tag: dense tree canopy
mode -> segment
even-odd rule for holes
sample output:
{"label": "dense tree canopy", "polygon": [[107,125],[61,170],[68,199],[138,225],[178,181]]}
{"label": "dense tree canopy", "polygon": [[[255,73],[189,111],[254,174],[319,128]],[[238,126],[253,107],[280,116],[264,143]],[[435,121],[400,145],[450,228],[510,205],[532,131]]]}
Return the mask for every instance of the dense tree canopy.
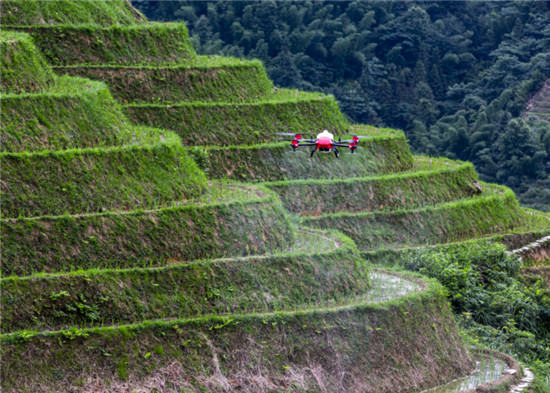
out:
{"label": "dense tree canopy", "polygon": [[512,187],[520,194],[523,202],[537,208],[550,210],[550,123],[523,116],[526,102],[550,76],[550,4],[546,2],[427,2],[301,1],[163,1],[133,0],[152,20],[185,20],[191,32],[193,44],[199,53],[263,59],[271,77],[277,85],[334,94],[339,101],[341,109],[355,122],[403,128],[416,152],[473,161],[484,180],[502,183]]}

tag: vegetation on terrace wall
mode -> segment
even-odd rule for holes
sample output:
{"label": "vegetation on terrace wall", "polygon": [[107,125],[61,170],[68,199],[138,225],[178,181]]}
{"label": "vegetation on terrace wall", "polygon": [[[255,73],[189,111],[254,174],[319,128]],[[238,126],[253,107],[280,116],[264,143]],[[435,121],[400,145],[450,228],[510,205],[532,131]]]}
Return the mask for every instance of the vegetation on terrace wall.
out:
{"label": "vegetation on terrace wall", "polygon": [[376,137],[362,142],[360,147],[355,154],[341,154],[339,159],[335,159],[334,154],[316,154],[311,160],[309,150],[298,150],[294,153],[290,148],[288,142],[284,143],[219,147],[198,147],[189,149],[190,153],[196,152],[195,160],[200,153],[203,158],[199,165],[211,178],[226,178],[239,181],[248,182],[276,181],[286,179],[314,178],[327,179],[360,176],[366,176],[381,172],[385,173],[410,169],[413,163],[412,157],[405,139],[401,135]]}
{"label": "vegetation on terrace wall", "polygon": [[0,187],[2,198],[2,218],[33,217],[51,215],[94,213],[121,210],[149,209],[173,205],[202,194],[206,186],[206,177],[182,147],[178,138],[164,131],[162,136],[158,129],[150,132],[160,134],[150,144],[144,143],[119,147],[56,151],[37,153],[2,154],[2,183]]}
{"label": "vegetation on terrace wall", "polygon": [[244,61],[236,59],[226,58],[213,60],[201,58],[187,64],[168,67],[142,67],[88,66],[56,67],[57,71],[104,81],[108,84],[114,97],[124,104],[129,103],[146,103],[150,104],[169,103],[184,101],[214,101],[247,102],[264,98],[272,92],[273,84],[267,76],[264,68],[259,61]]}
{"label": "vegetation on terrace wall", "polygon": [[125,0],[93,1],[51,0],[8,0],[0,2],[0,12],[2,25],[32,25],[55,24],[89,24],[110,25],[117,24],[127,25],[136,23],[144,20],[143,16]]}
{"label": "vegetation on terrace wall", "polygon": [[296,94],[295,98],[289,91],[283,95],[275,95],[271,101],[259,101],[252,104],[236,104],[194,103],[165,106],[161,105],[130,105],[124,107],[129,119],[139,124],[165,128],[174,131],[182,138],[182,142],[187,145],[251,145],[281,140],[274,133],[279,132],[295,132],[316,135],[325,128],[339,134],[345,133],[348,123],[339,110],[334,98],[330,96]]}
{"label": "vegetation on terrace wall", "polygon": [[398,266],[435,278],[445,286],[448,298],[463,327],[473,340],[498,350],[503,351],[526,363],[536,371],[539,378],[540,391],[550,391],[550,381],[544,378],[550,369],[550,291],[542,278],[528,277],[521,276],[521,261],[509,253],[503,245],[485,240],[479,240],[449,245],[443,245],[435,249],[411,249],[389,254],[384,257],[375,259],[365,254],[366,258],[383,265]]}
{"label": "vegetation on terrace wall", "polygon": [[163,65],[181,63],[182,60],[195,58],[196,54],[188,39],[187,29],[183,23],[157,24],[153,23],[127,26],[102,27],[94,25],[76,25],[36,26],[4,25],[3,28],[27,32],[32,36],[35,43],[46,59],[51,65],[100,64],[133,65],[138,64],[152,64]]}
{"label": "vegetation on terrace wall", "polygon": [[[354,244],[349,238],[331,235],[327,236],[311,235],[307,232],[299,232],[301,243],[312,243],[309,250],[268,256],[197,261],[186,264],[177,264],[159,268],[144,268],[121,270],[91,270],[66,274],[44,274],[21,278],[12,277],[2,280],[2,333],[7,333],[19,330],[53,330],[66,329],[76,325],[83,327],[130,324],[145,320],[176,318],[190,318],[208,315],[227,315],[316,308],[341,304],[357,299],[368,292],[370,282],[367,267],[360,257]],[[337,242],[340,246],[326,250],[317,248],[319,242]]]}
{"label": "vegetation on terrace wall", "polygon": [[[339,213],[327,214],[317,217],[306,217],[301,220],[305,225],[321,228],[337,228],[353,239],[361,250],[370,250],[380,248],[396,247],[400,248],[464,240],[480,236],[507,232],[532,218],[521,211],[513,193],[509,190],[500,190],[503,195],[499,192],[489,192],[473,198],[446,203],[414,210],[399,210],[388,212]],[[548,227],[547,218],[541,218],[539,227]]]}
{"label": "vegetation on terrace wall", "polygon": [[[182,363],[181,378],[174,378],[174,383],[180,381],[182,390],[215,392],[218,379],[241,386],[278,390],[291,386],[295,392],[316,392],[321,385],[331,391],[353,391],[360,388],[371,387],[370,391],[389,392],[397,385],[406,389],[433,386],[468,373],[473,365],[457,331],[440,286],[432,281],[426,291],[379,305],[359,305],[334,309],[292,313],[236,315],[229,317],[210,317],[188,320],[157,321],[115,328],[76,329],[39,333],[24,331],[3,336],[2,355],[4,366],[22,372],[8,375],[2,381],[4,389],[17,392],[42,384],[63,389],[66,385],[85,384],[88,375],[97,374],[96,384],[111,381],[111,386],[123,380],[139,382],[138,376],[171,365],[174,359],[187,359]],[[56,378],[55,372],[58,368],[68,371],[62,378]],[[270,375],[269,385],[258,385],[258,380],[265,381],[264,375]],[[36,352],[48,351],[48,358],[34,356]],[[349,370],[350,377],[342,378],[340,370]],[[304,375],[302,382],[293,380],[292,375]],[[319,378],[310,371],[319,370]],[[392,362],[393,367],[387,368],[388,361]]]}
{"label": "vegetation on terrace wall", "polygon": [[[344,112],[355,122],[382,125],[404,129],[415,152],[472,161],[484,181],[504,183],[525,196],[524,201],[535,208],[549,210],[550,142],[550,123],[518,120],[528,99],[550,76],[550,8],[548,2],[447,2],[283,1],[187,1],[159,2],[147,0],[132,0],[152,20],[185,20],[190,30],[193,44],[198,53],[262,59],[275,85],[334,94]],[[518,140],[510,145],[509,138],[516,135]],[[544,193],[546,199],[536,198]]]}
{"label": "vegetation on terrace wall", "polygon": [[5,31],[0,31],[0,57],[1,71],[0,85],[2,94],[11,93],[30,93],[43,91],[51,85],[54,79],[54,76],[49,66],[33,44],[31,38],[27,34]]}
{"label": "vegetation on terrace wall", "polygon": [[[266,190],[259,195],[237,196],[236,200],[211,203],[205,203],[198,199],[194,205],[191,200],[186,204],[153,210],[134,210],[127,212],[112,212],[76,215],[46,216],[34,218],[0,219],[2,227],[1,235],[3,263],[1,267],[3,275],[27,275],[38,272],[54,272],[96,268],[146,266],[158,266],[168,259],[182,262],[198,259],[245,255],[256,255],[283,248],[293,241],[293,231],[279,202],[271,191]],[[219,192],[231,193],[231,187],[221,185]]]}
{"label": "vegetation on terrace wall", "polygon": [[74,148],[87,148],[103,146],[115,146],[140,140],[139,132],[128,121],[104,84],[99,82],[70,77],[61,77],[46,91],[33,94],[16,94],[4,95],[0,97],[2,108],[2,125],[0,132],[2,139],[2,151],[16,152],[48,150],[60,150]]}
{"label": "vegetation on terrace wall", "polygon": [[403,209],[410,209],[447,202],[469,197],[480,192],[474,185],[477,181],[477,174],[470,163],[456,164],[442,160],[431,160],[430,165],[421,158],[416,157],[415,168],[408,173],[392,174],[362,178],[354,178],[331,180],[302,180],[268,183],[264,185],[278,193],[286,209],[294,213],[311,216],[318,216],[322,214],[344,212],[385,211]]}

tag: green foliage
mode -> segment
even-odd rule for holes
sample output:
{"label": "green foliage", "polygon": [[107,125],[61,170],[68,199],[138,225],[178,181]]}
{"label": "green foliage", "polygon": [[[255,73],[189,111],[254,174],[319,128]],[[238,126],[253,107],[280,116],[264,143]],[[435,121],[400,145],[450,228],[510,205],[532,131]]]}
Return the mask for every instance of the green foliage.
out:
{"label": "green foliage", "polygon": [[0,14],[3,25],[22,25],[26,26],[48,24],[65,24],[70,23],[74,24],[125,25],[133,24],[139,21],[143,21],[144,17],[134,8],[130,6],[129,2],[122,0],[115,0],[103,1],[99,0],[89,1],[54,0],[10,0],[4,1],[0,4]]}
{"label": "green foliage", "polygon": [[302,222],[306,225],[321,228],[337,228],[353,239],[361,250],[367,250],[399,246],[399,248],[464,240],[471,238],[502,232],[506,233],[516,227],[533,220],[533,228],[548,228],[548,222],[545,217],[539,218],[531,216],[521,211],[513,193],[509,189],[495,187],[495,191],[487,190],[479,196],[468,199],[412,210],[399,210],[387,212],[336,213],[315,217],[302,218]]}
{"label": "green foliage", "polygon": [[276,139],[275,132],[309,132],[314,135],[327,128],[340,134],[348,127],[348,123],[339,110],[333,97],[310,93],[308,94],[295,91],[282,91],[270,97],[269,101],[259,101],[243,104],[219,104],[208,102],[200,103],[196,102],[172,105],[139,105],[133,104],[124,108],[129,118],[137,124],[152,125],[172,130],[181,136],[183,143],[187,145],[249,145],[270,142]]}
{"label": "green foliage", "polygon": [[399,133],[378,136],[361,142],[360,150],[355,154],[341,154],[339,159],[327,154],[316,154],[313,158],[309,157],[309,150],[304,150],[293,152],[290,148],[288,142],[280,143],[218,147],[218,146],[207,147],[210,155],[208,174],[213,178],[226,178],[243,182],[279,181],[286,179],[314,178],[321,179],[334,179],[346,177],[368,176],[377,173],[383,173],[406,170],[412,168],[412,158],[405,139],[403,135]]}
{"label": "green foliage", "polygon": [[108,84],[114,97],[123,103],[131,103],[154,104],[187,101],[211,101],[248,102],[261,99],[270,94],[273,86],[260,62],[256,60],[248,61],[230,58],[208,58],[201,56],[190,61],[181,59],[182,64],[162,67],[140,66],[131,66],[79,65],[68,67],[56,67],[57,71],[104,81]]}
{"label": "green foliage", "polygon": [[39,53],[33,44],[31,38],[26,34],[7,31],[3,30],[0,34],[0,70],[1,74],[0,87],[1,94],[12,93],[32,93],[46,90],[54,80],[54,76],[44,59]]}
{"label": "green foliage", "polygon": [[127,120],[103,83],[73,77],[61,77],[46,91],[35,94],[16,94],[4,95],[0,97],[2,108],[2,127],[0,133],[2,140],[2,151],[19,152],[25,151],[56,150],[120,145],[141,139],[138,132]]}
{"label": "green foliage", "polygon": [[92,213],[141,209],[150,209],[177,204],[201,194],[206,186],[206,177],[182,147],[178,137],[168,132],[152,129],[137,129],[133,136],[135,143],[119,147],[65,150],[34,153],[5,153],[1,155],[3,182],[0,189],[2,197],[2,217],[7,218],[70,214]]}
{"label": "green foliage", "polygon": [[504,328],[513,321],[520,330],[527,330],[539,335],[550,331],[550,318],[550,296],[539,286],[526,286],[519,279],[521,263],[518,258],[508,253],[503,245],[478,243],[468,247],[459,246],[442,251],[412,253],[403,264],[405,268],[437,279],[447,288],[452,306],[457,314],[467,313],[473,320],[481,324]]}
{"label": "green foliage", "polygon": [[[157,320],[117,327],[37,332],[17,332],[3,335],[1,349],[4,368],[22,370],[20,375],[9,374],[2,381],[2,387],[9,391],[25,385],[36,386],[37,381],[59,390],[66,390],[80,375],[94,372],[100,381],[110,380],[113,386],[121,381],[112,374],[119,372],[129,381],[172,364],[174,358],[187,360],[180,365],[182,374],[190,377],[185,389],[205,387],[204,378],[220,369],[228,379],[247,383],[258,375],[255,371],[259,367],[276,380],[287,381],[289,369],[304,376],[304,382],[295,390],[303,393],[316,390],[318,384],[310,372],[302,371],[310,368],[313,361],[323,375],[324,386],[335,392],[341,387],[347,391],[354,391],[358,383],[378,386],[391,377],[401,386],[413,388],[433,386],[454,378],[471,369],[472,364],[453,323],[452,316],[441,292],[441,286],[430,280],[425,291],[409,295],[401,299],[381,304],[370,304],[363,301],[330,308],[305,311],[205,317],[190,319]],[[357,378],[342,380],[338,367],[349,369],[369,367],[370,372],[357,374]],[[397,351],[402,355],[401,360],[394,363],[394,368],[387,369],[388,353]],[[50,355],[45,359],[31,355],[47,349]],[[55,379],[55,368],[66,370],[62,379]],[[212,349],[216,349],[217,369],[212,363]],[[162,346],[162,356],[156,354],[158,346]],[[423,356],[429,350],[435,358]],[[415,280],[411,275],[402,274],[406,279]],[[82,337],[70,339],[79,331]]]}
{"label": "green foliage", "polygon": [[35,43],[50,64],[58,66],[64,66],[80,64],[113,64],[120,65],[153,64],[162,65],[178,63],[183,59],[193,59],[196,55],[188,39],[187,29],[183,23],[174,24],[158,24],[152,23],[126,26],[119,26],[101,27],[93,25],[64,25],[46,26],[42,25],[30,26],[11,25],[3,27],[26,32],[32,36]]}
{"label": "green foliage", "polygon": [[167,259],[179,261],[230,256],[261,254],[281,248],[293,240],[293,231],[278,200],[272,192],[266,189],[261,191],[250,187],[241,187],[241,191],[231,192],[236,186],[221,184],[217,187],[209,186],[207,195],[168,207],[161,206],[152,210],[132,210],[128,212],[112,212],[10,219],[1,219],[2,230],[1,234],[3,259],[2,272],[3,276],[18,275],[27,275],[37,272],[53,272],[105,267],[153,266],[166,263]]}
{"label": "green foliage", "polygon": [[471,164],[457,163],[442,159],[427,159],[420,157],[415,157],[415,164],[413,169],[407,172],[370,177],[324,180],[313,179],[277,182],[264,184],[269,188],[275,191],[280,197],[286,209],[294,213],[313,216],[330,213],[343,212],[386,211],[400,209],[409,209],[453,201],[459,199],[468,197],[479,192],[473,185],[477,180],[477,175]]}
{"label": "green foliage", "polygon": [[[294,251],[258,257],[197,261],[158,268],[137,268],[125,270],[92,270],[67,274],[37,275],[25,278],[12,277],[2,280],[2,329],[3,333],[35,327],[39,330],[58,330],[77,325],[81,327],[133,323],[143,320],[196,317],[205,315],[238,314],[317,308],[342,304],[361,296],[368,291],[370,282],[366,265],[360,258],[353,242],[340,235],[300,232],[299,239],[303,245]],[[338,242],[342,245],[337,248],[321,246]]]}
{"label": "green foliage", "polygon": [[[529,102],[529,112],[536,118],[546,118],[548,97],[539,105],[528,100],[550,77],[550,33],[547,27],[550,16],[548,3],[507,1],[487,4],[477,2],[447,3],[384,3],[362,1],[326,2],[280,1],[270,4],[254,1],[237,2],[180,0],[164,4],[148,0],[135,0],[134,4],[155,20],[185,19],[191,32],[193,43],[198,53],[240,56],[263,60],[276,85],[334,94],[343,112],[355,122],[390,126],[405,130],[414,152],[472,161],[484,181],[503,183],[521,194],[531,191],[522,201],[540,209],[550,209],[544,199],[536,200],[535,195],[548,195],[545,183],[550,173],[550,152],[532,123],[518,145],[506,144],[504,134],[517,132],[516,123]],[[520,154],[508,154],[510,149],[518,149]],[[550,134],[547,126],[541,136]]]}

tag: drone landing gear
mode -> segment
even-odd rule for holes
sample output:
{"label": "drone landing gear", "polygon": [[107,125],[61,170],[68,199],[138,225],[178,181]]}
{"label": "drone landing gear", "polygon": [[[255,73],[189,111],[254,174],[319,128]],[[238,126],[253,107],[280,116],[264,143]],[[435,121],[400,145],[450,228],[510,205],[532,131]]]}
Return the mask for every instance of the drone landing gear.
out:
{"label": "drone landing gear", "polygon": [[335,148],[337,147],[333,147],[333,150],[335,154],[336,158],[339,158],[339,153],[337,149]]}
{"label": "drone landing gear", "polygon": [[313,157],[314,154],[317,149],[316,146],[311,152],[310,157]]}

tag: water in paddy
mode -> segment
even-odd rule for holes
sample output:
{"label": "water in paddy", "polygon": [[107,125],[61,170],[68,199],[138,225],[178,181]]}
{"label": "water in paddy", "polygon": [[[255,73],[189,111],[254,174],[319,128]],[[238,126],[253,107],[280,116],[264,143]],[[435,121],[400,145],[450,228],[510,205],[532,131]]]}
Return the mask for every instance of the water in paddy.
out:
{"label": "water in paddy", "polygon": [[388,301],[420,291],[420,284],[409,277],[402,277],[378,271],[371,271],[370,276],[372,285],[367,295],[365,301],[375,303]]}
{"label": "water in paddy", "polygon": [[498,379],[503,376],[503,372],[507,368],[505,362],[499,359],[489,357],[481,356],[476,359],[476,369],[472,374],[466,377],[455,380],[445,385],[424,391],[421,393],[454,393],[474,389],[478,386]]}

